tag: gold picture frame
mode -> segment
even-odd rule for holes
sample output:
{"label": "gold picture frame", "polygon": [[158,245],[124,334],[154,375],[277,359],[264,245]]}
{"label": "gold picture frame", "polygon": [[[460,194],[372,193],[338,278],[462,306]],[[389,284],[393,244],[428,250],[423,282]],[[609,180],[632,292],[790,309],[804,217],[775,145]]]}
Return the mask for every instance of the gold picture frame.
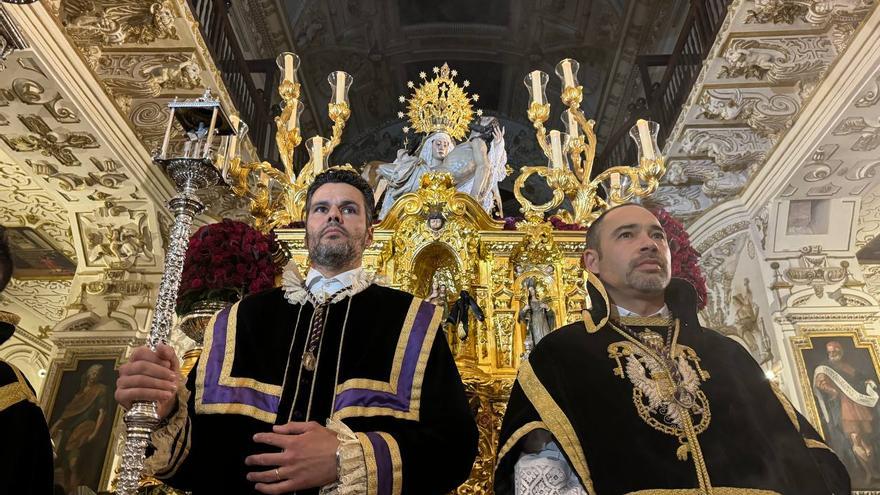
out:
{"label": "gold picture frame", "polygon": [[877,493],[880,487],[880,399],[880,338],[866,335],[863,326],[840,326],[839,327],[805,329],[802,334],[791,339],[806,415],[831,448],[836,452],[849,472],[852,482],[853,493]]}
{"label": "gold picture frame", "polygon": [[[53,361],[47,376],[46,392],[43,396],[42,406],[50,428],[55,450],[55,483],[67,488],[68,481],[80,479],[79,483],[72,486],[87,486],[96,492],[104,490],[109,483],[116,446],[115,438],[120,435],[122,410],[114,398],[117,371],[124,354],[124,348],[113,347],[70,349],[63,358]],[[77,457],[77,461],[71,466],[70,459]]]}

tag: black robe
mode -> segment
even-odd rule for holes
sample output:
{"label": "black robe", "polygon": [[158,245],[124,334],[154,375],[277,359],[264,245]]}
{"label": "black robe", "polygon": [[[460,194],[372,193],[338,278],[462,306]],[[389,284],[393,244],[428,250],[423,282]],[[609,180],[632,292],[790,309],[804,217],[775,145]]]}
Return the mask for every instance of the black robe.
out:
{"label": "black robe", "polygon": [[[674,278],[666,293],[667,305],[678,322],[676,353],[687,363],[685,377],[695,384],[704,409],[676,423],[650,407],[650,397],[659,390],[649,367],[657,361],[611,319],[609,300],[600,282],[592,276],[589,293],[593,306],[582,322],[567,325],[545,337],[521,366],[501,428],[499,460],[495,475],[495,493],[513,493],[512,478],[514,466],[520,455],[523,436],[536,429],[549,430],[588,493],[606,495],[635,493],[670,494],[701,494],[710,490],[714,495],[752,494],[821,495],[850,493],[850,484],[845,468],[812,427],[766,377],[761,368],[740,344],[714,331],[700,327],[696,313],[696,294],[691,284]],[[672,326],[654,326],[658,319],[630,319],[627,324],[636,333],[648,326],[662,335]]]}
{"label": "black robe", "polygon": [[[280,288],[253,295],[216,315],[206,330],[204,350],[186,385],[190,392],[186,424],[169,439],[168,466],[156,475],[172,486],[201,494],[232,493],[239,494],[256,493],[246,476],[249,471],[271,469],[244,465],[248,455],[270,451],[271,447],[252,442],[254,433],[271,431],[271,425],[297,421],[315,421],[323,425],[331,414],[356,432],[365,451],[372,494],[445,494],[467,479],[477,452],[477,430],[457,369],[444,337],[437,338],[442,315],[438,307],[398,290],[371,285],[362,292],[329,305],[314,378],[300,367],[314,306],[310,303],[290,304]],[[337,382],[337,362],[344,323],[345,331]],[[297,493],[318,493],[316,489]],[[334,407],[334,387],[338,390]]]}
{"label": "black robe", "polygon": [[[0,440],[0,494],[33,495],[48,495],[53,493],[53,453],[48,427],[42,411],[37,403],[33,389],[17,368],[0,359]],[[6,341],[14,331],[14,326],[6,322],[0,322],[0,344]]]}

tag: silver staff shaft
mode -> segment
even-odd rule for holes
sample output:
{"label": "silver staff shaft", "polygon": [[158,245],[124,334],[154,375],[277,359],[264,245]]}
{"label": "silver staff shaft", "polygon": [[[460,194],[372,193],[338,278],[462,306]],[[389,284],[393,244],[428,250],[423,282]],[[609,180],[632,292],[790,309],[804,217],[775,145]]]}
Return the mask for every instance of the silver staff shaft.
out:
{"label": "silver staff shaft", "polygon": [[[197,190],[215,184],[219,179],[219,174],[209,160],[192,158],[177,158],[166,160],[155,160],[165,171],[175,184],[178,194],[169,201],[168,206],[175,216],[166,253],[164,267],[148,341],[149,346],[154,352],[159,344],[167,342],[169,336],[191,229],[194,217],[204,210],[204,205],[195,194]],[[152,433],[157,427],[161,419],[157,412],[157,403],[153,401],[139,401],[134,403],[124,416],[126,436],[117,488],[117,495],[136,495],[144,468],[145,454]]]}

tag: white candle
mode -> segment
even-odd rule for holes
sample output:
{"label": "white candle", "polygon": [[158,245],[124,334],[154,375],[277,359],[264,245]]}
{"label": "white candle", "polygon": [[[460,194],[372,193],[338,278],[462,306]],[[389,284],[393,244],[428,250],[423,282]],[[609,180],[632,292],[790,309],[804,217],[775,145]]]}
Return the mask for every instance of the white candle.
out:
{"label": "white candle", "polygon": [[637,122],[637,126],[642,149],[644,159],[652,160],[655,159],[652,136],[649,129],[648,122],[643,119],[639,119]]}
{"label": "white candle", "polygon": [[566,88],[575,86],[574,79],[571,66],[571,63],[568,59],[562,62],[563,73],[564,79],[564,87]]}
{"label": "white candle", "polygon": [[295,105],[290,106],[293,110],[290,115],[287,121],[286,126],[288,132],[292,131],[298,128],[297,115],[297,106]]}
{"label": "white candle", "polygon": [[285,54],[284,57],[284,81],[288,81],[294,84],[294,59],[292,54]]}
{"label": "white candle", "polygon": [[531,81],[533,101],[534,103],[543,104],[541,79],[541,72],[536,70],[531,73]]}
{"label": "white candle", "polygon": [[572,111],[566,111],[568,123],[568,130],[571,137],[573,140],[579,136],[579,130],[577,120],[574,115]]}
{"label": "white candle", "polygon": [[230,115],[230,121],[233,133],[229,138],[227,146],[228,159],[231,159],[235,156],[238,137],[238,130],[240,119],[234,115]]}
{"label": "white candle", "polygon": [[337,71],[336,74],[335,103],[338,104],[343,103],[344,101],[345,75],[344,71]]}
{"label": "white candle", "polygon": [[615,206],[616,202],[613,196],[615,195],[620,196],[622,195],[621,184],[621,178],[619,173],[612,173],[610,178],[611,186],[612,193],[608,199],[609,206]]}
{"label": "white candle", "polygon": [[312,138],[312,156],[314,163],[314,169],[317,174],[323,170],[323,147],[322,138],[316,136]]}
{"label": "white candle", "polygon": [[173,107],[170,112],[169,119],[164,138],[161,150],[161,158],[167,158],[167,152],[170,140],[172,130],[173,126],[175,109]]}
{"label": "white candle", "polygon": [[550,131],[551,149],[551,162],[552,168],[561,169],[563,164],[562,148],[560,132],[556,130]]}

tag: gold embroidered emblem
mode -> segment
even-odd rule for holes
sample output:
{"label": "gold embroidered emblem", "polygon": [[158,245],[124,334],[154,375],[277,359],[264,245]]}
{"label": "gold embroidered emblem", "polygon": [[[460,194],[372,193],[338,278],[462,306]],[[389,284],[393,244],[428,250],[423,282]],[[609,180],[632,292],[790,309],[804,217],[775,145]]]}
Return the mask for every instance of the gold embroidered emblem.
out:
{"label": "gold embroidered emblem", "polygon": [[[629,380],[633,386],[633,400],[639,416],[651,427],[666,434],[677,437],[681,445],[676,452],[677,457],[684,461],[692,451],[689,437],[700,434],[707,429],[711,418],[708,399],[700,389],[700,383],[710,376],[699,366],[699,359],[694,351],[686,346],[676,345],[677,354],[671,361],[677,366],[677,370],[668,369],[668,365],[643,346],[630,342],[617,342],[608,347],[609,357],[617,361],[617,366],[614,370],[615,375]],[[672,378],[675,370],[679,377],[678,383]]]}

